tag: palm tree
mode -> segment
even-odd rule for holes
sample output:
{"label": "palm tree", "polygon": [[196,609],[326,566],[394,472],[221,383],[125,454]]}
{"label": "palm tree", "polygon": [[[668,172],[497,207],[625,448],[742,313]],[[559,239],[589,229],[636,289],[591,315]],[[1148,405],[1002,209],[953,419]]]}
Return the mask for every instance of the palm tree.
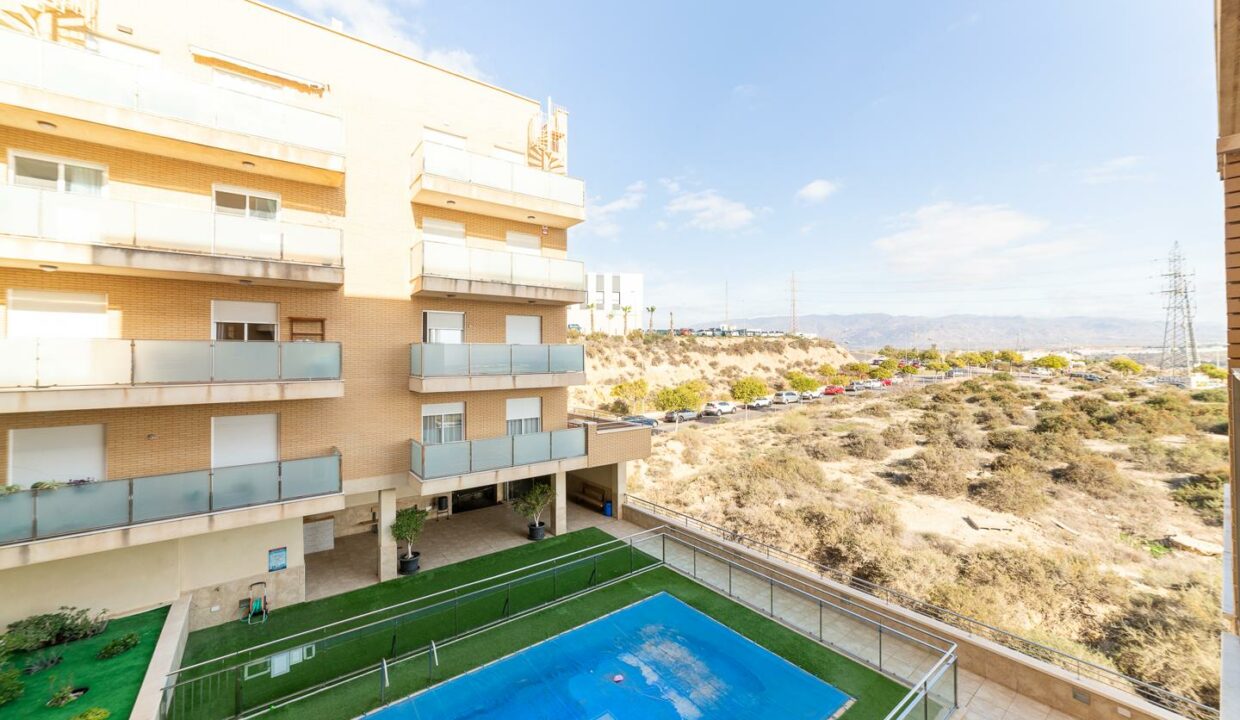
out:
{"label": "palm tree", "polygon": [[586,304],[586,308],[590,314],[590,334],[595,334],[595,310],[596,306],[594,303]]}
{"label": "palm tree", "polygon": [[624,335],[627,336],[628,334],[628,319],[633,307],[628,305],[626,305],[621,308],[623,315]]}
{"label": "palm tree", "polygon": [[654,314],[656,310],[656,307],[652,305],[645,308],[649,315],[648,328],[649,332],[653,333]]}

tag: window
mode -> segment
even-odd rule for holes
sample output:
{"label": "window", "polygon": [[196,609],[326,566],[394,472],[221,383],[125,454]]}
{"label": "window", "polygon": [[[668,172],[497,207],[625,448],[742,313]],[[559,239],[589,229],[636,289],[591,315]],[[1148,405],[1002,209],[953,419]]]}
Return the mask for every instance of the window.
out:
{"label": "window", "polygon": [[268,220],[273,220],[277,218],[279,210],[279,196],[270,194],[262,194],[250,191],[215,189],[214,194],[214,207],[217,214]]}
{"label": "window", "polygon": [[541,243],[539,237],[535,235],[528,234],[511,231],[508,231],[506,237],[507,244],[509,251],[536,255],[540,253],[541,249]]}
{"label": "window", "polygon": [[619,307],[621,304],[621,294],[618,292],[611,292],[611,307]]}
{"label": "window", "polygon": [[463,223],[428,217],[423,217],[422,222],[422,235],[424,240],[459,245],[466,245],[465,227]]}
{"label": "window", "polygon": [[515,398],[506,400],[507,433],[509,436],[541,432],[541,397]]}
{"label": "window", "polygon": [[464,343],[464,313],[454,312],[440,312],[426,311],[424,315],[424,334],[423,341],[428,343],[455,344]]}
{"label": "window", "polygon": [[602,308],[604,301],[604,293],[600,292],[596,292],[592,294],[592,302],[596,308]]}
{"label": "window", "polygon": [[264,302],[212,301],[213,331],[215,340],[252,342],[272,342],[278,340],[278,304]]}
{"label": "window", "polygon": [[105,182],[105,171],[103,167],[68,161],[14,154],[11,159],[12,175],[13,184],[42,190],[96,196],[102,195]]}
{"label": "window", "polygon": [[105,445],[104,424],[93,424],[42,428],[10,429],[9,434],[9,452],[8,483],[26,488],[36,482],[86,480],[97,481],[105,479]]}
{"label": "window", "polygon": [[464,423],[464,403],[440,403],[423,405],[422,410],[423,428],[422,441],[423,445],[434,445],[464,441],[463,427]]}

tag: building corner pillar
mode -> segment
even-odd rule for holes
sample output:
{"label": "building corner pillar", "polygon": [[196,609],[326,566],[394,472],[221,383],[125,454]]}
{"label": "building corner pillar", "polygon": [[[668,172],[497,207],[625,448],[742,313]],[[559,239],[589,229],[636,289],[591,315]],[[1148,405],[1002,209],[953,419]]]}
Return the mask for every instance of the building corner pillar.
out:
{"label": "building corner pillar", "polygon": [[395,520],[396,510],[396,492],[393,488],[378,491],[377,539],[378,551],[378,560],[377,575],[380,582],[394,579],[397,575],[397,561],[399,549],[396,542],[391,533],[391,528]]}
{"label": "building corner pillar", "polygon": [[568,532],[567,513],[566,471],[557,471],[553,479],[553,503],[551,517],[551,532],[556,536]]}

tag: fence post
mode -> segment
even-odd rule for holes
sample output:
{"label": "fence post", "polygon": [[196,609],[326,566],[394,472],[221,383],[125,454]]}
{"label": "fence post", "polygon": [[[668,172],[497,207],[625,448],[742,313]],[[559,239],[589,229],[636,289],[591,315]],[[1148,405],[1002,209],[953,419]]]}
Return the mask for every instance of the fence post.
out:
{"label": "fence post", "polygon": [[243,707],[242,700],[242,682],[241,675],[238,673],[234,675],[235,679],[234,708],[234,717],[240,716]]}
{"label": "fence post", "polygon": [[880,673],[883,668],[883,627],[881,623],[878,626],[878,662]]}

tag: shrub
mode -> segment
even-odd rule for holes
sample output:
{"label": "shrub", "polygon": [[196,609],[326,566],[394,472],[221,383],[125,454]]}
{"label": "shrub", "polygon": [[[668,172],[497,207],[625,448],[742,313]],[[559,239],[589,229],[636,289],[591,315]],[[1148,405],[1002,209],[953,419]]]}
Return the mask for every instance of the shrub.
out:
{"label": "shrub", "polygon": [[1191,398],[1195,401],[1205,403],[1223,403],[1227,402],[1227,390],[1224,388],[1203,389],[1191,394]]}
{"label": "shrub", "polygon": [[77,700],[74,683],[70,681],[55,687],[51,696],[46,705],[53,708],[63,707]]}
{"label": "shrub", "polygon": [[814,532],[814,544],[810,556],[814,561],[867,581],[880,584],[888,584],[902,575],[909,558],[896,540],[902,535],[903,529],[894,508],[886,504],[872,503],[859,508],[847,508],[834,505],[821,505],[801,510],[802,524]]}
{"label": "shrub", "polygon": [[881,434],[882,441],[889,448],[897,449],[912,446],[915,442],[915,437],[913,433],[909,428],[907,424],[901,423],[890,425],[884,428]]}
{"label": "shrub", "polygon": [[56,652],[42,652],[28,659],[23,666],[23,672],[27,675],[32,675],[55,666],[59,664],[63,658],[61,654]]}
{"label": "shrub", "polygon": [[1124,483],[1113,461],[1103,456],[1093,453],[1083,453],[1070,461],[1065,467],[1054,473],[1054,478],[1058,482],[1075,487],[1093,496],[1101,498],[1113,497],[1123,488]]}
{"label": "shrub", "polygon": [[809,418],[804,412],[795,411],[793,412],[784,412],[775,424],[775,429],[779,432],[784,434],[797,435],[808,433],[812,428],[812,424]]}
{"label": "shrub", "polygon": [[922,492],[950,498],[960,496],[968,490],[969,484],[968,474],[976,468],[975,460],[972,452],[947,443],[938,442],[927,446],[909,461],[908,479],[911,485]]}
{"label": "shrub", "polygon": [[1047,478],[1041,473],[1013,463],[972,484],[969,488],[970,499],[982,506],[992,510],[1026,516],[1042,508],[1046,503]]}
{"label": "shrub", "polygon": [[131,632],[113,639],[106,644],[96,655],[97,659],[109,659],[128,651],[133,648],[138,644],[140,639],[138,634]]}
{"label": "shrub", "polygon": [[987,436],[987,443],[990,448],[1000,451],[1011,451],[1018,450],[1031,454],[1040,439],[1029,431],[1010,428],[992,431]]}
{"label": "shrub", "polygon": [[1195,510],[1209,524],[1219,526],[1223,521],[1223,489],[1226,482],[1226,472],[1219,474],[1196,475],[1185,481],[1173,490],[1171,495],[1174,500]]}
{"label": "shrub", "polygon": [[70,720],[108,720],[112,714],[106,709],[98,707],[93,707],[74,716]]}
{"label": "shrub", "polygon": [[1000,371],[992,374],[991,377],[993,380],[1000,381],[1011,381],[1015,378],[1009,373],[1005,371]]}
{"label": "shrub", "polygon": [[873,432],[858,430],[849,433],[842,438],[841,445],[848,454],[858,458],[870,460],[881,460],[887,456],[889,451],[881,438]]}
{"label": "shrub", "polygon": [[5,636],[7,648],[14,651],[29,651],[60,644],[97,635],[106,627],[106,621],[102,619],[103,612],[92,618],[86,610],[68,607],[61,607],[58,612],[32,616],[8,625],[8,631]]}
{"label": "shrub", "polygon": [[21,672],[15,668],[4,666],[0,666],[0,707],[16,699],[22,695],[24,691],[24,685],[21,679]]}
{"label": "shrub", "polygon": [[814,437],[807,440],[801,445],[807,455],[814,460],[824,462],[833,462],[841,460],[845,455],[844,449],[834,439],[819,437]]}

